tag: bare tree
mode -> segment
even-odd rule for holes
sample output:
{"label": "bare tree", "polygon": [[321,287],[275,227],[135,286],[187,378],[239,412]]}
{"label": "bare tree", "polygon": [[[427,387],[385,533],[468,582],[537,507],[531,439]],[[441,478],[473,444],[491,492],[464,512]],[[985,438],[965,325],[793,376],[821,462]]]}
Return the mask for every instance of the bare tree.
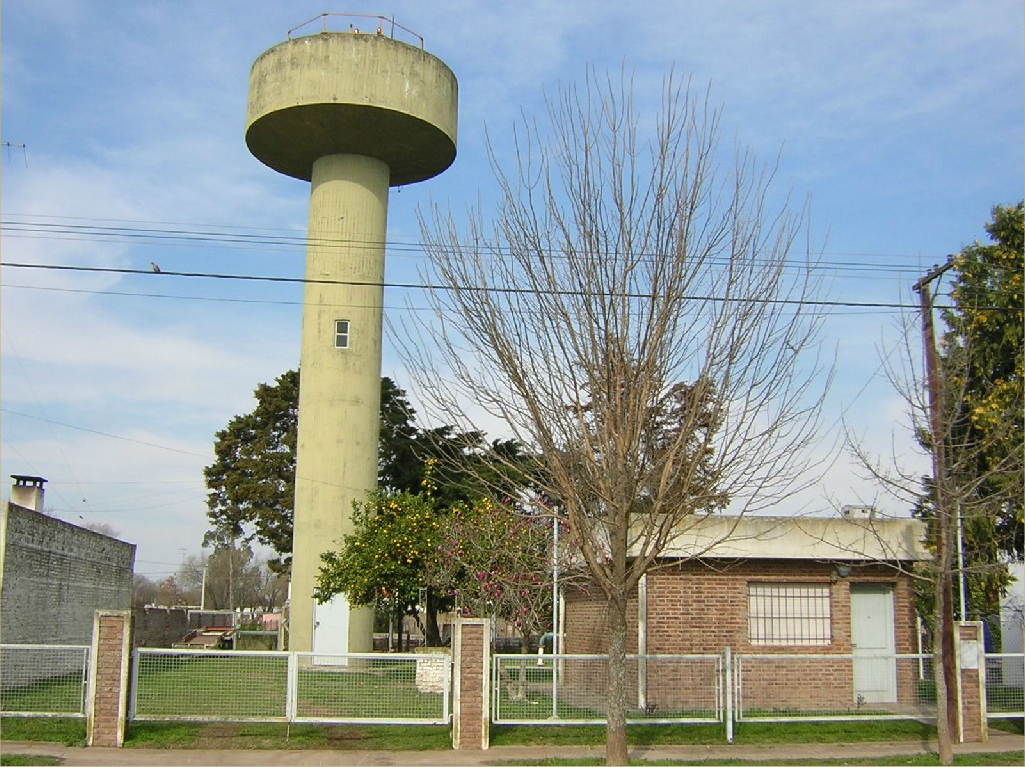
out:
{"label": "bare tree", "polygon": [[[928,564],[909,570],[931,610],[927,618],[933,633],[933,668],[937,710],[937,737],[940,764],[952,764],[954,740],[958,729],[953,608],[956,581],[971,576],[1006,584],[1006,567],[992,550],[991,556],[962,559],[958,532],[966,528],[993,528],[996,523],[996,512],[1003,504],[1014,503],[1014,483],[1008,479],[1021,476],[1023,449],[1019,414],[1011,412],[1005,418],[1006,429],[992,429],[984,433],[965,429],[965,388],[972,351],[968,345],[939,361],[932,352],[931,296],[923,301],[922,323],[925,329],[920,350],[916,317],[905,318],[903,341],[883,362],[889,382],[904,401],[910,418],[909,426],[931,466],[925,475],[895,455],[884,457],[871,453],[849,427],[846,432],[849,449],[880,491],[909,509],[915,508],[930,522],[929,545],[934,557]],[[1013,446],[1000,459],[986,463],[979,459],[991,453],[994,443]],[[915,290],[931,291],[925,280]],[[964,604],[959,611],[962,620],[967,618]]]}
{"label": "bare tree", "polygon": [[762,166],[744,147],[720,156],[720,111],[671,74],[664,79],[659,113],[643,115],[634,105],[630,78],[590,74],[582,88],[568,87],[547,99],[547,126],[526,117],[515,133],[516,157],[507,165],[494,149],[489,156],[501,193],[494,213],[471,209],[464,227],[437,207],[421,218],[423,235],[439,289],[430,295],[437,316],[406,325],[397,336],[427,412],[444,422],[493,429],[495,421],[538,456],[537,487],[557,508],[608,606],[609,630],[607,764],[626,764],[626,606],[642,575],[656,565],[660,553],[693,514],[726,508],[739,514],[768,507],[807,486],[820,408],[830,374],[815,352],[819,308],[807,303],[818,291],[807,250],[798,247],[804,212],[789,213],[789,198],[770,211],[769,190],[776,166]]}
{"label": "bare tree", "polygon": [[100,522],[90,522],[80,526],[93,532],[113,538],[120,538],[121,534],[118,530],[108,523]]}

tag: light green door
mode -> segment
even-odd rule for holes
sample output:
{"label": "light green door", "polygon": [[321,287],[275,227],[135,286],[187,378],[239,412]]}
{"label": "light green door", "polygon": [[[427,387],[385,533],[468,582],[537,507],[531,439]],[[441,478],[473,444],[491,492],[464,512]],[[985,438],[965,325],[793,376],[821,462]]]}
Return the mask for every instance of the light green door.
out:
{"label": "light green door", "polygon": [[851,608],[851,633],[854,658],[853,670],[855,703],[885,703],[896,702],[896,668],[894,626],[893,591],[890,585],[862,584],[852,584],[850,588]]}

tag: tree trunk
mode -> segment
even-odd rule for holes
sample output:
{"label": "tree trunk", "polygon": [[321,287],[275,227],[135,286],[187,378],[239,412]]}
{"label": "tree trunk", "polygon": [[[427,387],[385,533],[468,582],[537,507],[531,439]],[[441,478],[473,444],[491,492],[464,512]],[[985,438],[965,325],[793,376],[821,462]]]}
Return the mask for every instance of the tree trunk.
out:
{"label": "tree trunk", "polygon": [[[527,698],[527,661],[522,659],[519,663],[518,685],[510,696],[510,700],[525,701]],[[529,637],[525,634],[521,634],[520,641],[520,645],[521,655],[525,656],[529,654]]]}
{"label": "tree trunk", "polygon": [[[946,668],[951,659],[947,658],[946,642],[943,634],[945,605],[949,600],[949,590],[946,589],[947,579],[942,577],[942,573],[937,573],[934,582],[934,608],[933,613],[935,630],[933,653],[933,674],[936,690],[936,717],[939,760],[941,765],[953,765],[952,736],[952,727],[948,714],[950,709],[949,702],[952,690],[948,688]],[[948,592],[945,600],[944,590]],[[938,564],[942,568],[944,564]]]}
{"label": "tree trunk", "polygon": [[427,646],[434,647],[441,646],[441,640],[437,612],[437,600],[433,589],[428,589],[426,596],[426,623],[425,638]]}
{"label": "tree trunk", "polygon": [[626,733],[626,599],[621,594],[609,600],[609,644],[607,706],[606,765],[626,765],[628,760]]}

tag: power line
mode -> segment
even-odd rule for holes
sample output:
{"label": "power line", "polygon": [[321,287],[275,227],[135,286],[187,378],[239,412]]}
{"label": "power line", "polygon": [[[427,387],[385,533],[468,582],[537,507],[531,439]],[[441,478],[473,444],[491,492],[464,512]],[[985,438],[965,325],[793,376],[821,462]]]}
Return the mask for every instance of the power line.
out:
{"label": "power line", "polygon": [[8,408],[0,407],[0,412],[4,412],[14,415],[40,421],[51,424],[86,432],[154,448],[208,460],[210,456],[202,455],[172,447],[126,437],[88,428],[65,423],[13,410]]}
{"label": "power line", "polygon": [[[210,279],[233,281],[245,281],[287,284],[312,284],[357,287],[436,291],[488,292],[515,295],[582,297],[593,295],[591,291],[578,290],[462,285],[457,286],[429,283],[348,280],[262,275],[172,271],[164,270],[157,272],[142,269],[111,267],[94,267],[73,265],[12,262],[0,262],[1,267],[78,272]],[[916,303],[842,301],[818,299],[754,298],[746,297],[723,297],[708,295],[697,294],[682,297],[684,300],[703,301],[758,303],[807,307],[837,307],[911,310],[919,308]],[[637,292],[626,292],[618,295],[624,298],[646,299],[652,298],[654,294]]]}
{"label": "power line", "polygon": [[[412,254],[419,258],[425,257],[427,245],[422,241],[391,238],[387,241],[351,239],[313,238],[300,234],[251,234],[247,230],[266,232],[283,231],[276,229],[232,226],[228,229],[202,224],[162,224],[167,226],[200,227],[177,229],[91,224],[68,224],[31,221],[10,218],[0,221],[0,230],[6,230],[7,236],[35,236],[45,239],[81,240],[85,241],[112,240],[120,242],[155,241],[164,244],[192,245],[196,243],[224,246],[243,246],[247,249],[286,250],[298,251],[311,246],[327,248],[388,248],[391,254]],[[839,271],[870,271],[875,273],[920,274],[920,256],[909,254],[896,254],[823,251],[820,255],[883,259],[889,260],[885,265],[879,263],[821,260],[814,264],[815,268]],[[507,247],[473,244],[474,248],[500,256],[510,254]],[[160,226],[161,222],[135,222],[112,219],[98,219],[113,224],[152,223]],[[894,258],[915,258],[915,263],[893,264]],[[657,258],[657,253],[638,253],[639,257]],[[547,256],[559,256],[554,252],[548,251]],[[456,247],[470,247],[457,242]],[[88,220],[72,216],[72,220]]]}
{"label": "power line", "polygon": [[[62,293],[137,298],[145,298],[220,303],[229,303],[286,306],[303,306],[305,302],[301,301],[262,299],[251,299],[223,296],[202,296],[162,293],[75,288],[7,283],[2,283],[0,288],[7,288]],[[381,307],[387,311],[422,312],[436,312],[435,307],[385,304]],[[862,311],[842,312],[829,311],[829,316],[868,316],[874,314],[886,314],[890,311],[868,308]],[[367,305],[350,303],[330,303],[321,301],[311,304],[321,307],[350,308],[365,308]],[[444,313],[454,316],[458,314],[454,309]]]}

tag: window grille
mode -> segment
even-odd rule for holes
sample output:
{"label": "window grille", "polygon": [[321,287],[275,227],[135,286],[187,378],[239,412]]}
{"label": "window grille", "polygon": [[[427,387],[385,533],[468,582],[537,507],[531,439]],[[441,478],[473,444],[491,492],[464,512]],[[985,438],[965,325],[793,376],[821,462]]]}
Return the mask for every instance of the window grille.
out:
{"label": "window grille", "polygon": [[830,587],[826,584],[796,584],[763,583],[748,585],[749,607],[749,637],[752,645],[817,646],[828,645],[831,641]]}
{"label": "window grille", "polygon": [[350,324],[348,320],[336,320],[335,325],[334,346],[338,349],[348,349],[350,337]]}

